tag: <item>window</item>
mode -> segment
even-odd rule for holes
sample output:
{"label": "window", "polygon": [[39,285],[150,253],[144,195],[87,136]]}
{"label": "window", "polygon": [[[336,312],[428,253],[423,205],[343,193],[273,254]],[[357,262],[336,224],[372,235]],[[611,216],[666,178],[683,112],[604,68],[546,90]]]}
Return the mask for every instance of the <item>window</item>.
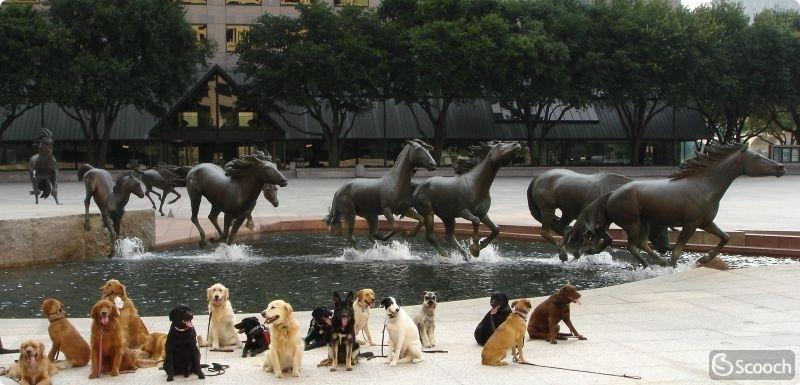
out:
{"label": "window", "polygon": [[191,24],[192,28],[193,28],[195,33],[198,40],[198,41],[202,41],[207,39],[207,25],[205,24]]}
{"label": "window", "polygon": [[249,30],[250,26],[226,26],[226,50],[229,54],[235,52],[237,44],[243,39],[245,32]]}
{"label": "window", "polygon": [[182,4],[186,4],[190,5],[195,4],[195,5],[200,4],[206,4],[206,0],[180,0],[181,5]]}
{"label": "window", "polygon": [[290,5],[305,4],[309,4],[316,3],[316,0],[281,0],[281,5]]}
{"label": "window", "polygon": [[231,5],[259,5],[261,4],[261,0],[226,0],[226,4]]}
{"label": "window", "polygon": [[247,112],[240,111],[238,114],[238,128],[248,128],[256,125],[256,114],[253,112]]}
{"label": "window", "polygon": [[369,5],[369,0],[334,0],[334,5],[339,6],[355,5],[356,6],[368,7]]}
{"label": "window", "polygon": [[772,146],[772,159],[777,162],[784,163],[796,163],[800,162],[800,146]]}
{"label": "window", "polygon": [[179,127],[184,128],[194,128],[198,127],[198,112],[181,112],[179,115],[180,120]]}

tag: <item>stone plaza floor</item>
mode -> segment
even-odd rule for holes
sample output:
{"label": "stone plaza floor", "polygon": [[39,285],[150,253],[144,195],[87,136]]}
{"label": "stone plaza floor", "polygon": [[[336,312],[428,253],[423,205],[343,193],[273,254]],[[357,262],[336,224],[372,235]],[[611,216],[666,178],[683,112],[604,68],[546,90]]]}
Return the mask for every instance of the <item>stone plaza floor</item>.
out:
{"label": "stone plaza floor", "polygon": [[[314,384],[510,384],[720,384],[709,377],[709,352],[716,349],[788,349],[800,352],[800,295],[797,284],[800,279],[800,264],[721,271],[700,268],[627,284],[584,291],[581,305],[572,305],[572,318],[577,330],[587,337],[586,341],[569,340],[552,345],[543,341],[526,341],[523,353],[528,361],[538,364],[593,371],[642,376],[641,380],[629,379],[513,364],[503,367],[487,367],[480,364],[481,348],[475,344],[472,335],[475,326],[488,309],[488,298],[441,303],[437,309],[437,348],[449,353],[426,354],[423,362],[390,368],[379,358],[361,363],[353,372],[340,371],[332,373],[315,365],[326,356],[326,349],[314,349],[303,356],[302,377],[279,380],[260,370],[262,358],[240,358],[240,353],[202,352],[204,361],[231,365],[226,374],[218,377],[208,377],[203,384],[275,384],[279,383]],[[54,384],[163,384],[165,377],[163,371],[152,368],[114,378],[105,376],[97,380],[88,380],[89,367],[65,370],[55,375]],[[49,342],[46,319],[8,319],[0,321],[5,346],[13,346],[30,337]],[[379,340],[385,316],[379,307],[371,311],[370,325],[373,337]],[[165,332],[169,324],[165,317],[146,317],[149,330]],[[87,339],[90,321],[79,314],[71,314],[71,320]],[[197,316],[194,323],[200,333],[205,334],[207,324],[203,316]],[[309,320],[309,312],[298,312],[297,317],[304,330]],[[797,383],[796,377],[793,381],[727,382],[732,384],[761,383]],[[17,355],[2,355],[0,366],[8,366]],[[418,311],[415,305],[404,308],[412,316]],[[176,384],[197,380],[176,378]],[[14,384],[8,378],[2,378],[0,384]],[[379,353],[378,346],[363,349]]]}

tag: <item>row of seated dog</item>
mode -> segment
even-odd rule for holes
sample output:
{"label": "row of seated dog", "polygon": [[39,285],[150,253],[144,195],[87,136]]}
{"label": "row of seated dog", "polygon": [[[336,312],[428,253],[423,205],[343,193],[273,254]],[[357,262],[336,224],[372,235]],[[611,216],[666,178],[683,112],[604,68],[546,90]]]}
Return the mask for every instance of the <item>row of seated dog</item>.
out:
{"label": "row of seated dog", "polygon": [[[27,340],[22,343],[18,363],[11,366],[6,374],[22,383],[47,385],[58,370],[85,366],[91,362],[90,380],[105,374],[114,376],[141,368],[155,367],[162,361],[167,381],[172,381],[175,375],[205,377],[200,362],[200,346],[220,351],[233,351],[232,347],[242,348],[242,357],[253,356],[267,351],[261,368],[281,378],[286,372],[299,377],[303,351],[328,346],[328,358],[319,363],[317,367],[329,367],[332,372],[342,363],[349,372],[364,357],[373,357],[373,353],[359,351],[362,345],[375,345],[367,321],[377,297],[371,288],[350,292],[343,299],[337,291],[332,294],[332,309],[321,307],[314,309],[307,333],[303,336],[290,304],[281,300],[272,301],[261,314],[265,320],[263,325],[256,317],[248,317],[236,324],[228,288],[218,283],[206,289],[210,316],[207,339],[197,334],[194,327],[192,310],[186,305],[176,305],[169,314],[171,325],[168,333],[148,332],[123,284],[112,278],[101,287],[101,298],[93,305],[90,343],[86,342],[76,329],[67,319],[62,303],[50,297],[42,302],[42,313],[51,322],[48,331],[53,344],[47,357],[42,341]],[[543,339],[555,344],[557,340],[569,337],[585,339],[571,323],[569,305],[579,301],[581,296],[574,286],[567,284],[536,307],[528,322],[528,314],[532,307],[529,300],[521,299],[510,302],[506,294],[496,293],[490,297],[490,309],[474,330],[475,341],[483,347],[482,360],[483,365],[504,365],[510,348],[514,361],[525,362],[522,353],[526,331],[531,339]],[[388,336],[387,363],[392,366],[402,363],[423,361],[424,348],[435,348],[435,311],[438,304],[438,293],[426,290],[422,295],[423,302],[419,312],[413,319],[402,309],[399,299],[387,296],[380,303],[386,314],[385,331]],[[559,333],[559,324],[563,320],[571,333]],[[57,360],[58,353],[63,353],[65,360]],[[359,333],[365,337],[365,341],[356,340]],[[243,343],[240,334],[248,336]]]}

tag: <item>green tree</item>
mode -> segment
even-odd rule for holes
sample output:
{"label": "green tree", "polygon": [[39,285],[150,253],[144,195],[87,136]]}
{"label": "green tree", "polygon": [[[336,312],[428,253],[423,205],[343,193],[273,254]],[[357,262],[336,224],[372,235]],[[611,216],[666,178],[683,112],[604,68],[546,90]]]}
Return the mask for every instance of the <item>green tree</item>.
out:
{"label": "green tree", "polygon": [[105,165],[110,132],[120,111],[129,105],[157,116],[162,115],[168,105],[182,95],[191,84],[193,77],[211,55],[214,47],[206,41],[198,42],[191,27],[184,18],[184,11],[177,2],[154,0],[120,1],[112,0],[60,0],[52,2],[49,11],[51,18],[65,29],[69,44],[68,51],[71,58],[58,67],[62,81],[54,91],[53,97],[65,113],[80,124],[88,147],[90,162],[101,167]]}
{"label": "green tree", "polygon": [[392,77],[391,94],[396,102],[404,103],[413,111],[413,105],[419,106],[433,127],[433,156],[438,162],[446,142],[447,132],[446,127],[448,112],[453,104],[465,102],[484,96],[485,85],[497,76],[495,57],[507,33],[508,25],[495,11],[492,1],[472,2],[465,0],[446,0],[429,2],[416,0],[390,0],[382,3],[377,12],[387,27],[397,32],[394,38],[395,55],[390,66],[395,72]]}
{"label": "green tree", "polygon": [[16,119],[30,109],[48,99],[48,93],[53,80],[53,66],[63,47],[63,38],[42,13],[27,5],[8,4],[0,7],[0,116],[3,120],[0,124],[0,142],[7,128],[11,126]]}
{"label": "green tree", "polygon": [[504,3],[503,16],[512,27],[500,52],[499,65],[500,79],[487,85],[493,99],[497,100],[526,126],[528,150],[533,164],[544,164],[543,142],[548,133],[565,115],[571,108],[584,108],[593,98],[595,81],[589,59],[591,50],[585,37],[591,23],[587,16],[584,5],[576,1],[565,1],[545,0],[539,1],[514,0]]}
{"label": "green tree", "polygon": [[689,73],[686,68],[691,64],[691,45],[687,30],[686,12],[684,8],[674,9],[662,0],[610,0],[596,3],[588,9],[592,25],[588,38],[593,51],[597,79],[601,80],[597,93],[604,102],[614,107],[631,145],[631,164],[641,164],[643,136],[652,120],[656,115],[670,106],[683,104],[689,98],[686,92]]}
{"label": "green tree", "polygon": [[[338,167],[343,142],[350,132],[357,117],[370,109],[376,94],[376,79],[374,73],[378,60],[373,48],[368,43],[367,35],[374,26],[375,20],[371,11],[355,6],[346,6],[336,11],[326,4],[298,5],[299,14],[296,18],[282,15],[265,14],[254,24],[237,47],[239,58],[236,69],[250,79],[244,90],[242,103],[258,110],[277,115],[285,126],[306,134],[323,138],[328,154],[329,167]],[[320,132],[310,131],[292,122],[287,116],[308,114],[320,127]]]}

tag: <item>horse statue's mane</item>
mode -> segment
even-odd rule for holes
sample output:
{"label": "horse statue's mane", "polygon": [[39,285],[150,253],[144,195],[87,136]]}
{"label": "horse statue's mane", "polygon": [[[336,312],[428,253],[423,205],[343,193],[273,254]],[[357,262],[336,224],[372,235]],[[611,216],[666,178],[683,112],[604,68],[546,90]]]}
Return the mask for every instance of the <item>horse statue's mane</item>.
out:
{"label": "horse statue's mane", "polygon": [[191,169],[191,167],[187,166],[177,166],[164,163],[159,163],[152,167],[153,170],[157,171],[168,184],[175,186],[185,186],[186,182],[186,176]]}
{"label": "horse statue's mane", "polygon": [[701,172],[714,165],[726,158],[731,154],[741,150],[746,145],[741,143],[734,143],[728,144],[716,142],[710,142],[705,147],[704,152],[697,151],[694,157],[685,161],[679,166],[679,170],[669,176],[669,179],[679,179],[691,176]]}
{"label": "horse statue's mane", "polygon": [[412,142],[417,144],[423,147],[429,151],[433,150],[433,146],[432,146],[421,139],[416,138],[408,140],[408,142]]}
{"label": "horse statue's mane", "polygon": [[481,142],[477,145],[470,146],[467,150],[468,159],[459,159],[453,164],[453,168],[456,174],[460,175],[468,172],[480,163],[486,156],[496,142],[492,141],[493,142]]}
{"label": "horse statue's mane", "polygon": [[253,167],[263,162],[271,162],[272,160],[270,155],[261,151],[254,151],[251,155],[247,155],[239,158],[234,159],[225,164],[223,168],[225,172],[225,175],[234,179],[238,179],[248,175]]}

